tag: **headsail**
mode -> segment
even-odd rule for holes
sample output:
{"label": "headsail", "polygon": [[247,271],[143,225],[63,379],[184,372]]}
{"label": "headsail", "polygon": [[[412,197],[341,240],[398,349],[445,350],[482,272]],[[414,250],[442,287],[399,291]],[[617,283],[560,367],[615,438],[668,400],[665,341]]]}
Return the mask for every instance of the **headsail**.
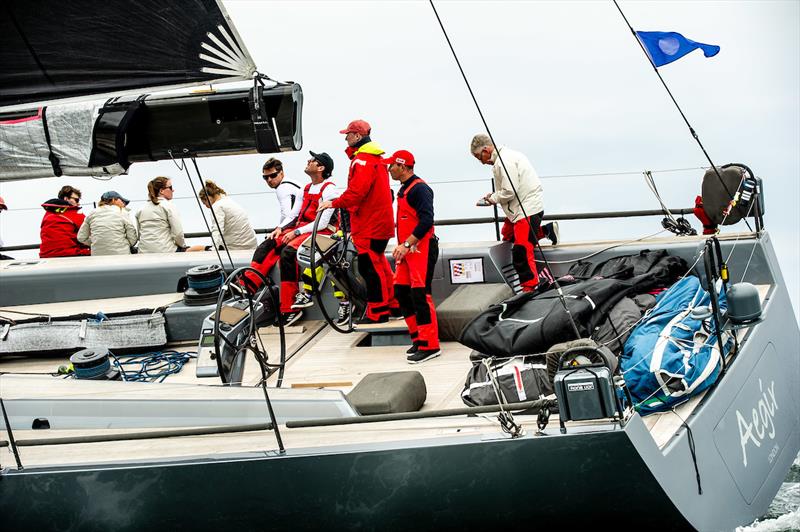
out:
{"label": "headsail", "polygon": [[203,84],[213,81],[250,79],[255,69],[254,63],[219,0],[138,0],[134,2],[79,0],[52,2],[45,0],[4,0],[0,5],[0,111],[34,107],[37,102],[52,102],[62,99],[152,88]]}

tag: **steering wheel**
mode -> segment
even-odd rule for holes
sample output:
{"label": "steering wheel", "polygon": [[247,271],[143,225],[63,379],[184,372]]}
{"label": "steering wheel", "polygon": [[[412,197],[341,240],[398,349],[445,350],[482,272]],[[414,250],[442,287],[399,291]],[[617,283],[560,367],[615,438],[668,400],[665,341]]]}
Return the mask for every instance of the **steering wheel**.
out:
{"label": "steering wheel", "polygon": [[[337,244],[320,253],[319,256],[323,264],[323,277],[318,281],[316,273],[317,264],[318,242],[317,238],[320,220],[323,210],[318,210],[312,230],[309,261],[310,263],[312,292],[325,321],[336,331],[345,334],[351,333],[355,330],[354,321],[354,316],[360,319],[366,310],[365,304],[357,294],[352,280],[348,277],[348,273],[356,256],[350,250],[351,236],[349,230],[343,230],[343,235]],[[327,312],[322,296],[322,290],[329,277],[335,284],[337,289],[345,293],[350,303],[350,311],[348,321],[344,326],[337,325]]]}
{"label": "steering wheel", "polygon": [[[280,362],[276,364],[267,363],[268,355],[257,332],[259,318],[271,311],[277,316],[280,303],[275,285],[270,278],[266,278],[258,271],[250,267],[240,267],[230,274],[220,290],[214,314],[214,351],[219,374],[224,384],[240,385],[242,380],[234,381],[237,375],[241,378],[247,353],[251,351],[260,365],[264,382],[274,371],[279,370],[277,388],[282,385],[285,367],[286,348],[285,331],[282,321],[278,319],[280,343]],[[261,288],[254,293],[247,287],[250,283],[245,274],[254,274],[261,283]],[[232,356],[222,357],[226,348]]]}

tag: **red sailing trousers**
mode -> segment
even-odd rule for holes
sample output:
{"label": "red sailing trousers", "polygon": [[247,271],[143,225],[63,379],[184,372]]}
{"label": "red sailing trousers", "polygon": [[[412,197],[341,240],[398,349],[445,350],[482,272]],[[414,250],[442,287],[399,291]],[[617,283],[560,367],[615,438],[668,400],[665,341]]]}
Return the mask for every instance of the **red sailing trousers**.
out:
{"label": "red sailing trousers", "polygon": [[533,292],[539,283],[539,273],[537,269],[534,251],[541,229],[542,212],[529,216],[529,219],[523,218],[512,224],[512,264],[519,277],[522,292]]}
{"label": "red sailing trousers", "polygon": [[[298,291],[299,271],[296,259],[297,248],[310,236],[305,234],[293,238],[284,245],[283,240],[285,235],[293,233],[294,227],[285,229],[274,239],[267,239],[258,247],[254,255],[250,266],[266,277],[275,264],[279,263],[281,283],[280,294],[281,305],[279,310],[283,313],[292,312],[291,306]],[[250,272],[245,273],[249,288],[253,292],[260,288],[262,283],[258,277]]]}
{"label": "red sailing trousers", "polygon": [[392,283],[393,273],[390,265],[385,255],[388,239],[374,239],[354,236],[352,238],[353,243],[356,248],[359,272],[363,278],[367,287],[367,307],[365,317],[370,320],[376,320],[390,314],[390,303],[393,297],[392,292]]}
{"label": "red sailing trousers", "polygon": [[420,349],[431,350],[439,349],[438,323],[434,304],[431,294],[431,285],[434,267],[438,258],[438,243],[433,234],[429,234],[416,244],[417,252],[408,252],[403,259],[397,263],[394,279],[394,293],[399,303],[412,340]]}

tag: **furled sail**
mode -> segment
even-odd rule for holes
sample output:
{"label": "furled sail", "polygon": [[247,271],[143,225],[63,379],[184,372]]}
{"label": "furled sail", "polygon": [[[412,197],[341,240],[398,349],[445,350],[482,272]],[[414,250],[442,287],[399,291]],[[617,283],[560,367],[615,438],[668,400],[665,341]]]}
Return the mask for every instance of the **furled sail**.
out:
{"label": "furled sail", "polygon": [[44,102],[51,103],[60,99],[141,89],[199,84],[213,81],[250,79],[255,69],[254,63],[219,0],[139,0],[132,2],[113,0],[73,0],[58,2],[43,0],[3,0],[0,4],[0,112]]}

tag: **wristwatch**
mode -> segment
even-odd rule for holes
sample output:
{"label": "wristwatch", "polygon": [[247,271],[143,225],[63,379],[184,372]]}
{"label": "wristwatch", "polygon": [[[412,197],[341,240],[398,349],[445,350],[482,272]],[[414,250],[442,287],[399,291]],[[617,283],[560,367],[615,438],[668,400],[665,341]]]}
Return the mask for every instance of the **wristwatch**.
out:
{"label": "wristwatch", "polygon": [[405,249],[410,249],[411,245],[409,242],[405,241],[403,243],[403,247],[407,248]]}
{"label": "wristwatch", "polygon": [[295,237],[300,236],[300,232],[297,228],[293,233]]}

